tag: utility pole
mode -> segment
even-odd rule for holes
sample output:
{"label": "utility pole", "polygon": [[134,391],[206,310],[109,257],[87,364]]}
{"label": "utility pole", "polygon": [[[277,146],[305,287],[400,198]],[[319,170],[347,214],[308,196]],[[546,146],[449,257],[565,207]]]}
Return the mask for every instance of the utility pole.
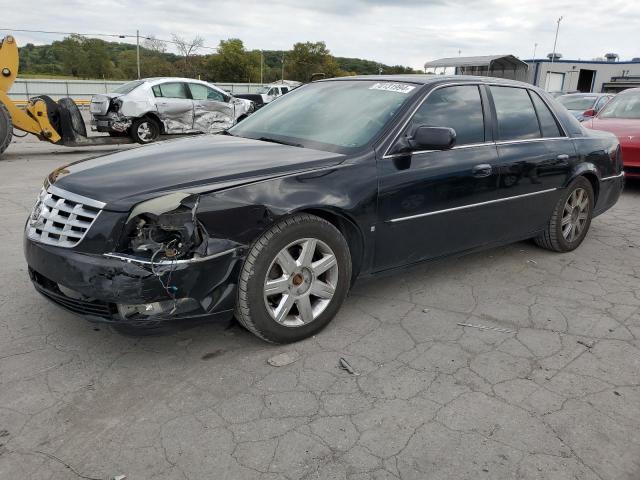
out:
{"label": "utility pole", "polygon": [[263,52],[264,51],[260,50],[261,59],[260,70],[260,83],[263,84],[263,67],[264,61]]}
{"label": "utility pole", "polygon": [[[553,68],[553,64],[556,56],[556,49],[559,30],[560,24],[564,16],[560,16],[557,21],[557,26],[554,40],[554,44],[552,53],[551,58],[551,67],[549,68]],[[548,92],[550,76],[551,71],[548,71],[547,74],[545,84],[545,90],[547,90]]]}
{"label": "utility pole", "polygon": [[552,54],[551,63],[553,64],[556,54],[556,49],[558,36],[560,24],[564,16],[560,16],[557,21],[557,25],[554,42],[553,50]]}
{"label": "utility pole", "polygon": [[536,52],[538,44],[539,43],[534,43],[534,47],[532,60],[536,61],[535,60],[536,56]]}
{"label": "utility pole", "polygon": [[283,83],[284,79],[284,68],[285,56],[283,52],[282,59],[282,67],[281,80]]}
{"label": "utility pole", "polygon": [[137,76],[139,80],[141,76],[140,62],[140,58],[139,39],[139,30],[136,30],[136,45],[137,65]]}

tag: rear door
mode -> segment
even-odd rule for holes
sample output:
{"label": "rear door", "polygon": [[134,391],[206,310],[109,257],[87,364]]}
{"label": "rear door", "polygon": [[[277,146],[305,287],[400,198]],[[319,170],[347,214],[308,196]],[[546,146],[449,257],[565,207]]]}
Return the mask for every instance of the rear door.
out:
{"label": "rear door", "polygon": [[188,88],[184,82],[167,82],[152,87],[153,94],[156,98],[156,104],[159,115],[164,125],[166,133],[182,133],[192,131],[194,118],[193,111],[193,105]]}
{"label": "rear door", "polygon": [[203,84],[197,83],[188,83],[194,107],[194,121],[193,128],[204,133],[213,133],[221,131],[231,127],[235,122],[233,105],[228,101],[228,97],[221,92]]}
{"label": "rear door", "polygon": [[378,207],[379,217],[376,241],[376,268],[380,270],[470,249],[492,241],[502,221],[499,210],[490,205],[498,196],[498,175],[494,167],[497,161],[497,152],[488,126],[489,112],[487,108],[488,99],[477,84],[439,86],[430,92],[400,135],[410,135],[419,126],[453,127],[457,135],[457,143],[453,149],[442,151],[421,151],[408,154],[386,155],[378,161],[379,191]]}
{"label": "rear door", "polygon": [[545,102],[535,91],[522,87],[498,85],[492,85],[487,88],[492,101],[494,119],[494,132],[498,154],[498,167],[500,176],[499,195],[504,201],[504,219],[509,225],[509,233],[514,238],[520,238],[544,228],[559,196],[559,189],[564,186],[570,173],[571,166],[577,159],[574,145],[570,138],[566,136],[557,120]]}

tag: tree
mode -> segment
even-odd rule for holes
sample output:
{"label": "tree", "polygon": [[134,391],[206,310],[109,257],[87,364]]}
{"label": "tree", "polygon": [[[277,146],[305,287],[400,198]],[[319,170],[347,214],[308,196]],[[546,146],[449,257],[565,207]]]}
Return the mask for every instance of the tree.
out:
{"label": "tree", "polygon": [[206,64],[206,76],[213,81],[224,82],[255,82],[259,80],[260,51],[247,52],[241,39],[230,39],[220,41],[218,49],[216,54],[210,56]]}
{"label": "tree", "polygon": [[306,82],[310,80],[313,74],[318,73],[323,73],[328,77],[342,76],[347,73],[342,71],[336,59],[331,55],[324,42],[310,42],[300,43],[294,44],[292,51],[285,57],[285,70],[286,76],[290,79]]}
{"label": "tree", "polygon": [[185,72],[188,75],[193,75],[189,61],[191,56],[194,56],[202,47],[204,43],[204,39],[198,35],[189,41],[173,33],[172,39],[178,50],[184,58],[184,62]]}
{"label": "tree", "polygon": [[84,76],[92,78],[109,78],[113,69],[113,65],[107,52],[104,40],[94,39],[85,39],[83,43],[83,49],[86,55],[86,69],[84,73]]}
{"label": "tree", "polygon": [[53,47],[55,57],[62,63],[63,73],[77,77],[84,76],[87,69],[87,55],[83,47],[84,37],[74,34],[59,42],[54,42]]}
{"label": "tree", "polygon": [[165,53],[167,49],[165,41],[154,38],[156,37],[152,35],[147,37],[143,43],[144,48],[153,52],[158,53]]}

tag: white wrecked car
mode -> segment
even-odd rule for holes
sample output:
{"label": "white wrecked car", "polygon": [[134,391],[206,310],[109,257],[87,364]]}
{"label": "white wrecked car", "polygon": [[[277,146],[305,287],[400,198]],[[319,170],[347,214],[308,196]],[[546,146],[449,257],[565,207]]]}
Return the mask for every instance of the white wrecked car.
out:
{"label": "white wrecked car", "polygon": [[225,130],[243,119],[254,111],[254,104],[250,100],[237,98],[210,83],[193,79],[169,77],[136,80],[121,85],[111,93],[94,95],[90,107],[92,130],[100,132],[107,132],[113,136],[121,136],[130,135],[137,143],[149,143],[157,139],[160,134],[213,133]]}

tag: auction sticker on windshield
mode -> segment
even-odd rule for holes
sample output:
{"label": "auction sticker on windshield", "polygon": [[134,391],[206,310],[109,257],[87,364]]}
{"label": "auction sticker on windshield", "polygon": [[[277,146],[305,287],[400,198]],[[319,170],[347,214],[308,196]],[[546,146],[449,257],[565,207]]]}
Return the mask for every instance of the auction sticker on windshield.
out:
{"label": "auction sticker on windshield", "polygon": [[412,91],[415,87],[415,86],[404,84],[398,83],[387,82],[383,83],[376,83],[368,89],[378,90],[389,91],[406,94]]}

